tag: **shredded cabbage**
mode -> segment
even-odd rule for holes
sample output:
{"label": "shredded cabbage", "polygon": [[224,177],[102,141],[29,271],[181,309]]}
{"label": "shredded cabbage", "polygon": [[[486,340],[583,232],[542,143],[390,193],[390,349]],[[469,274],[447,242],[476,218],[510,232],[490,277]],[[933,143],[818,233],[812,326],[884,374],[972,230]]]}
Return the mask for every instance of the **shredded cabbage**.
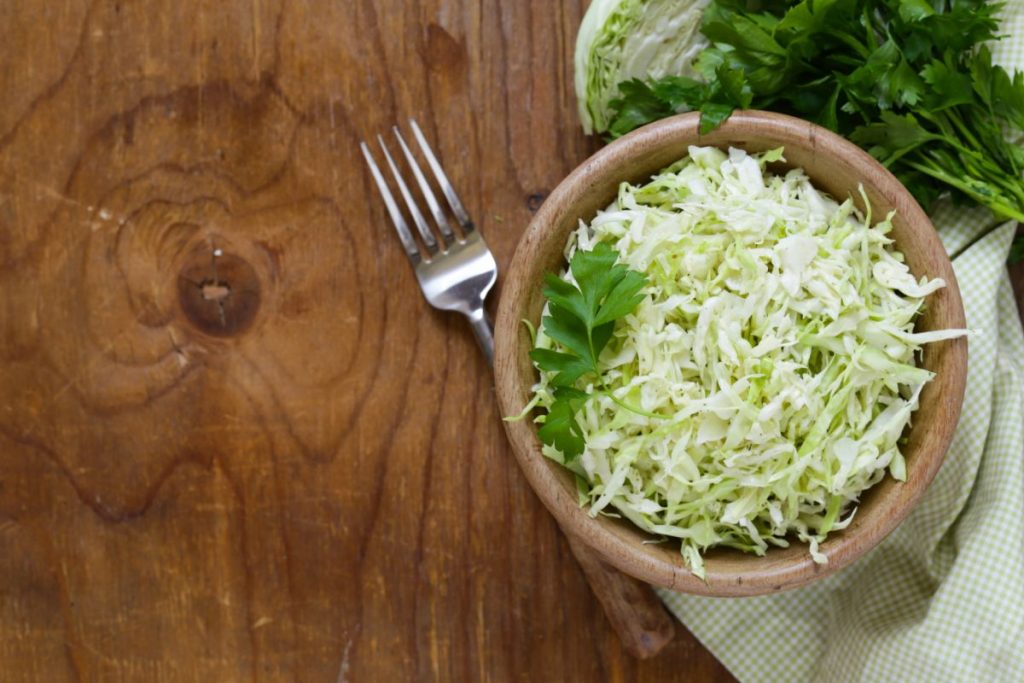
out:
{"label": "shredded cabbage", "polygon": [[[782,149],[751,156],[739,149],[689,147],[689,155],[639,187],[623,183],[615,202],[570,237],[565,256],[606,241],[619,252],[621,261],[649,278],[645,299],[618,324],[599,361],[607,387],[579,386],[595,395],[575,415],[587,441],[583,455],[569,463],[555,447],[544,445],[544,454],[574,470],[579,477],[581,504],[590,503],[590,515],[619,513],[652,534],[679,539],[683,556],[694,574],[703,577],[702,550],[725,545],[761,555],[771,546],[787,546],[793,536],[806,543],[815,562],[828,561],[817,548],[829,533],[851,523],[860,494],[889,473],[905,481],[906,468],[899,444],[923,388],[934,374],[914,364],[920,345],[965,335],[965,330],[913,332],[926,295],[945,285],[941,279],[914,279],[889,237],[892,215],[872,225],[849,198],[841,204],[815,189],[802,169],[779,176],[766,171],[766,163],[782,159]],[[533,400],[544,409],[554,400],[550,378],[542,373]],[[561,350],[540,327],[536,346]]]}
{"label": "shredded cabbage", "polygon": [[609,102],[617,96],[619,83],[633,78],[656,79],[669,75],[694,76],[693,61],[708,42],[699,31],[704,11],[710,0],[593,0],[581,24],[575,47],[575,85],[581,122],[586,133],[607,131],[609,123]]}

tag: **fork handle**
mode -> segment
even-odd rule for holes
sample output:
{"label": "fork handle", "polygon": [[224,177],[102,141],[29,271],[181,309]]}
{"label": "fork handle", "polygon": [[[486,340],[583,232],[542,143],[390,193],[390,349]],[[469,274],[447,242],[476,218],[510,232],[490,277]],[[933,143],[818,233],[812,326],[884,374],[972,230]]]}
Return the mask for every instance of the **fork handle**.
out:
{"label": "fork handle", "polygon": [[494,344],[493,332],[492,327],[485,310],[482,305],[478,308],[465,315],[469,321],[477,341],[486,358],[489,365],[493,366]]}
{"label": "fork handle", "polygon": [[[640,660],[655,656],[674,636],[674,623],[651,586],[620,571],[609,565],[595,552],[578,539],[563,529],[573,555],[582,569],[590,587],[627,652]],[[475,336],[489,363],[493,366],[493,330],[482,305],[467,315]]]}

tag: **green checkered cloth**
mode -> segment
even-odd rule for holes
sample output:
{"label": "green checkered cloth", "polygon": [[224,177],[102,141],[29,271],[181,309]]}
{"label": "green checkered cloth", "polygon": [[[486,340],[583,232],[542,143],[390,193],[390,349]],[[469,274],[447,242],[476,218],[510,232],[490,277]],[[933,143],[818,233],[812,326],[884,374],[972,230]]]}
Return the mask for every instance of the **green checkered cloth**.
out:
{"label": "green checkered cloth", "polygon": [[[1024,336],[1004,262],[1016,227],[1012,222],[993,229],[993,215],[982,209],[958,209],[946,204],[932,216],[955,265],[970,329],[968,379],[961,420],[945,463],[915,511],[876,549],[840,573],[796,591],[758,598],[708,598],[660,591],[667,606],[740,681],[880,681],[907,682],[930,681],[1024,681]],[[1003,11],[1004,39],[992,46],[997,60],[1009,69],[1024,69],[1024,0],[1014,0]]]}

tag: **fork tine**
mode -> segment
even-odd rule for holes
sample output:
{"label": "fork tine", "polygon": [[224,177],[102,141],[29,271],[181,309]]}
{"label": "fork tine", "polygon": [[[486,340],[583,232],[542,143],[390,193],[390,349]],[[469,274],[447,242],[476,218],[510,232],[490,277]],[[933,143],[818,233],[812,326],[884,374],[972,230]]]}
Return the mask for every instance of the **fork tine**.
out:
{"label": "fork tine", "polygon": [[391,172],[399,188],[400,192],[429,253],[434,255],[438,249],[438,243],[426,222],[415,200],[412,196],[381,136],[378,134],[377,138]]}
{"label": "fork tine", "polygon": [[415,137],[438,183],[463,231],[467,233],[473,230],[474,226],[456,192],[420,129],[415,119],[409,119]]}
{"label": "fork tine", "polygon": [[397,204],[365,142],[360,141],[360,148],[372,175],[405,251],[413,265],[417,265],[421,260],[419,249]]}
{"label": "fork tine", "polygon": [[412,154],[403,137],[400,130],[397,126],[393,126],[393,132],[398,141],[404,156],[414,175],[417,183],[440,230],[444,239],[446,246],[451,245],[455,237],[450,225],[434,193],[423,174],[419,165]]}

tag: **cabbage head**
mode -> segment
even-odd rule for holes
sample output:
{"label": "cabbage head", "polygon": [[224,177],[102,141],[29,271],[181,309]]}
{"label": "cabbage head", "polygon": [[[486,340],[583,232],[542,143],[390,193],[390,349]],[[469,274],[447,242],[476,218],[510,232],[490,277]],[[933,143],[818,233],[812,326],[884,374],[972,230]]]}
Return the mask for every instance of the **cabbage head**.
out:
{"label": "cabbage head", "polygon": [[575,86],[581,123],[587,134],[606,131],[610,122],[609,102],[617,97],[619,83],[632,78],[655,79],[668,75],[696,76],[692,63],[707,42],[700,32],[703,11],[710,0],[593,0],[581,24],[575,50]]}

